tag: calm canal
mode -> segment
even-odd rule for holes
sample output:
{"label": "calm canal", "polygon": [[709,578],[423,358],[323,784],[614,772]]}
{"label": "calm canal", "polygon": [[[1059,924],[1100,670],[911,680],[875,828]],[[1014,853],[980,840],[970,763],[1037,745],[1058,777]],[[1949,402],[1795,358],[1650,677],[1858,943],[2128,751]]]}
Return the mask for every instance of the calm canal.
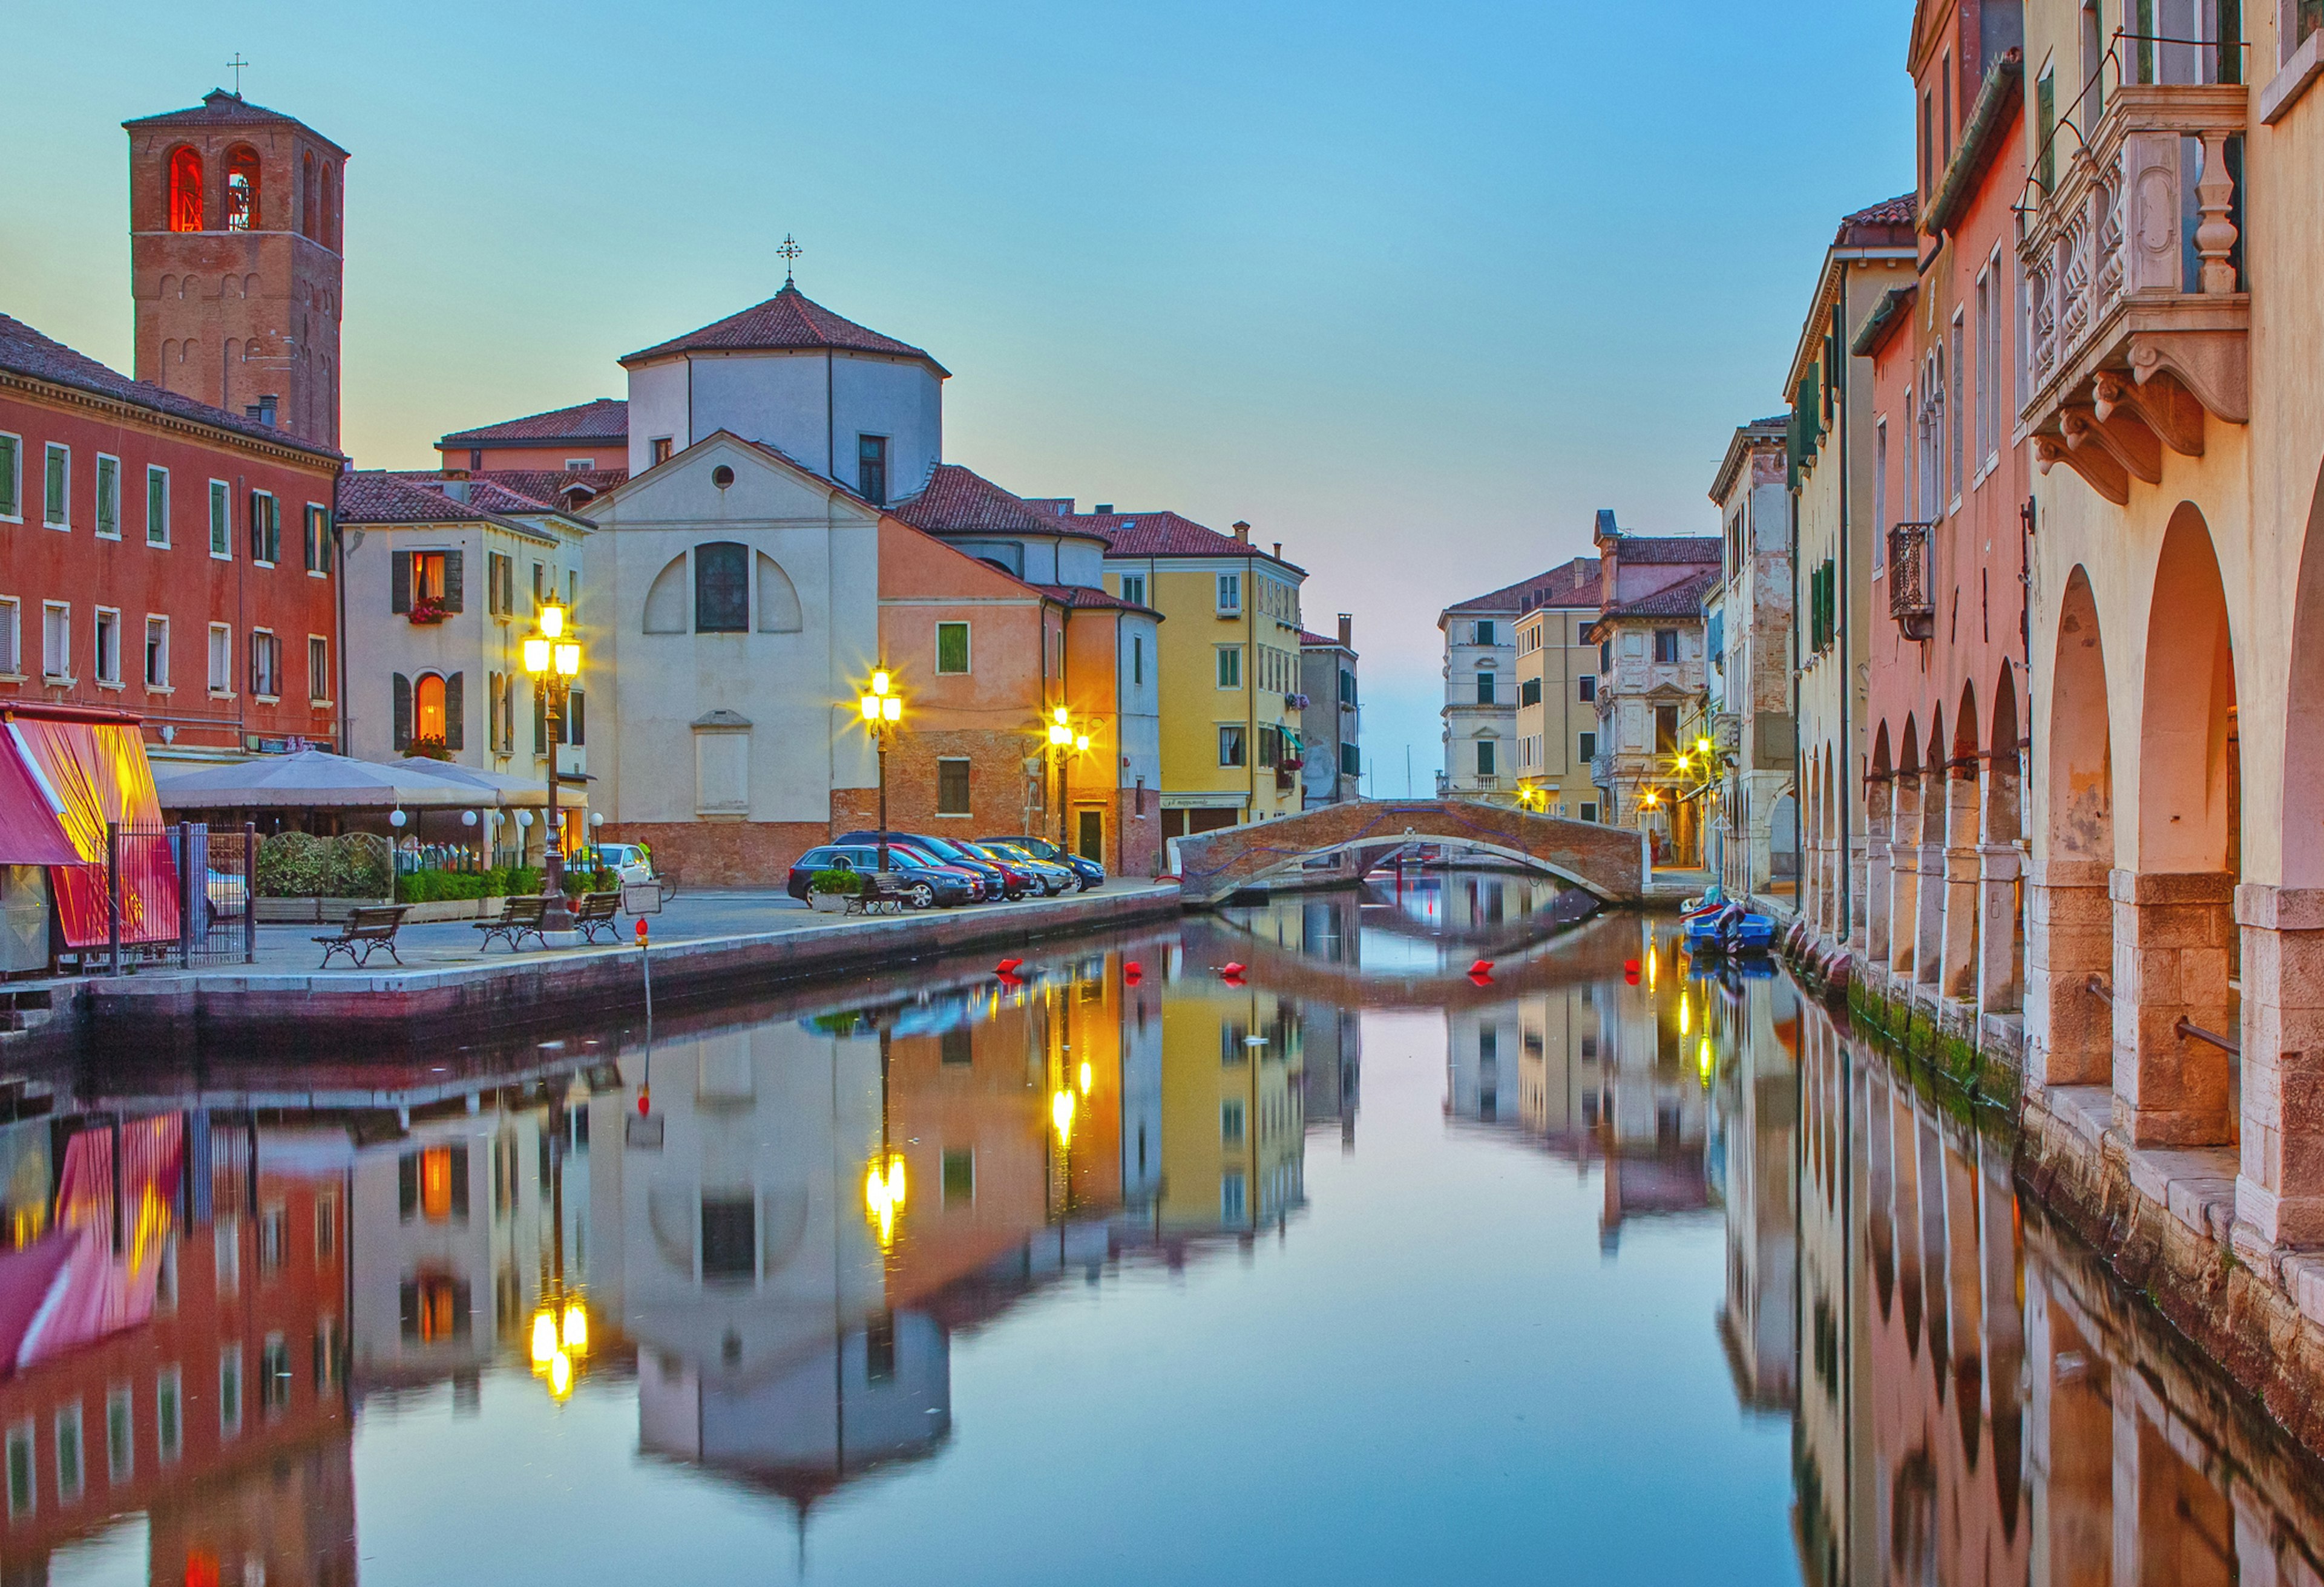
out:
{"label": "calm canal", "polygon": [[858,1582],[2318,1582],[2324,1480],[2009,1181],[2006,1144],[1935,1107],[1780,979],[1692,974],[1664,921],[1628,915],[1554,931],[1545,885],[1462,872],[1036,950],[1017,984],[981,962],[938,965],[551,1041],[389,1060],[212,1061],[195,1070],[119,1056],[34,1084],[0,1142],[10,1244],[0,1263],[5,1583]]}

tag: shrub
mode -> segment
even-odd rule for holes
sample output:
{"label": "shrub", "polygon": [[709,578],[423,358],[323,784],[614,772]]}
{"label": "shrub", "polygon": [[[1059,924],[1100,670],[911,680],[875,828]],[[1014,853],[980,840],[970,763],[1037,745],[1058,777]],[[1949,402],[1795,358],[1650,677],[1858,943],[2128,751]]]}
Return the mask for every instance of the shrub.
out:
{"label": "shrub", "polygon": [[618,889],[621,882],[612,870],[601,868],[569,868],[563,875],[563,888],[568,895],[576,896],[586,893],[613,891]]}
{"label": "shrub", "polygon": [[420,871],[398,877],[396,899],[398,903],[417,904],[538,894],[540,885],[540,873],[532,867],[511,867],[475,872]]}
{"label": "shrub", "polygon": [[816,870],[810,876],[807,885],[808,893],[850,896],[860,895],[863,889],[862,876],[853,869],[834,869]]}
{"label": "shrub", "polygon": [[387,894],[390,863],[386,842],[374,834],[353,833],[327,839],[302,832],[290,831],[266,836],[259,844],[255,870],[259,895],[277,897],[381,897]]}

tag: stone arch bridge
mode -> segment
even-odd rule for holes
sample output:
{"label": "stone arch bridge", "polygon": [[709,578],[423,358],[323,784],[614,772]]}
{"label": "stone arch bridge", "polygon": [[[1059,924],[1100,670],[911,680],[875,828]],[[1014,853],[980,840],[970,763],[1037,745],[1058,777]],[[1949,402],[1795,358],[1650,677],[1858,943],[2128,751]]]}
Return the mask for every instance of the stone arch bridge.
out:
{"label": "stone arch bridge", "polygon": [[1284,873],[1296,873],[1309,859],[1352,849],[1388,851],[1407,842],[1427,840],[1465,845],[1506,857],[1572,883],[1608,903],[1633,903],[1646,896],[1649,860],[1646,837],[1642,831],[1540,815],[1469,801],[1364,801],[1324,807],[1296,816],[1169,839],[1172,867],[1182,879],[1182,897],[1192,904],[1217,904],[1240,889],[1259,886]]}

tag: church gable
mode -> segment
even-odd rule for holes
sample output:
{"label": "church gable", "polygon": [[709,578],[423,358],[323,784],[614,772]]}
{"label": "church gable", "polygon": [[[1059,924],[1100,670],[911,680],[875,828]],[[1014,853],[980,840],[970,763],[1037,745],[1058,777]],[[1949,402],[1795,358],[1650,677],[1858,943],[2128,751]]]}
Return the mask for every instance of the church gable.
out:
{"label": "church gable", "polygon": [[591,515],[610,528],[679,525],[693,527],[723,522],[737,524],[801,522],[871,526],[878,519],[878,511],[774,452],[722,430],[629,481],[594,503]]}
{"label": "church gable", "polygon": [[880,558],[880,594],[883,600],[1019,601],[1037,598],[1038,592],[1024,582],[981,559],[890,516],[881,519]]}

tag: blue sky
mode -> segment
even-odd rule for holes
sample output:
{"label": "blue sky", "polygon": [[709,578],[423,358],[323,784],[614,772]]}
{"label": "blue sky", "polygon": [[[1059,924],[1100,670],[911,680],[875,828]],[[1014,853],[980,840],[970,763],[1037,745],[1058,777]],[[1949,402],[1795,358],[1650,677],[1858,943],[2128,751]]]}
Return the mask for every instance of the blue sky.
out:
{"label": "blue sky", "polygon": [[1309,626],[1354,613],[1378,794],[1403,793],[1406,745],[1421,787],[1440,761],[1437,610],[1583,552],[1595,508],[1646,532],[1710,532],[1706,488],[1733,425],[1781,408],[1783,370],[1836,218],[1910,186],[1905,0],[1491,5],[852,5],[548,4],[327,5],[263,14],[223,7],[11,0],[11,88],[0,105],[0,308],[120,368],[131,364],[124,119],[195,103],[240,50],[250,99],[301,117],[348,149],[345,434],[359,465],[421,465],[443,431],[622,390],[615,357],[758,301],[782,283],[775,243],[798,234],[801,288],[838,312],[933,351],[947,366],[947,454],[1020,492],[1180,510],[1220,527],[1241,518],[1305,568]]}

